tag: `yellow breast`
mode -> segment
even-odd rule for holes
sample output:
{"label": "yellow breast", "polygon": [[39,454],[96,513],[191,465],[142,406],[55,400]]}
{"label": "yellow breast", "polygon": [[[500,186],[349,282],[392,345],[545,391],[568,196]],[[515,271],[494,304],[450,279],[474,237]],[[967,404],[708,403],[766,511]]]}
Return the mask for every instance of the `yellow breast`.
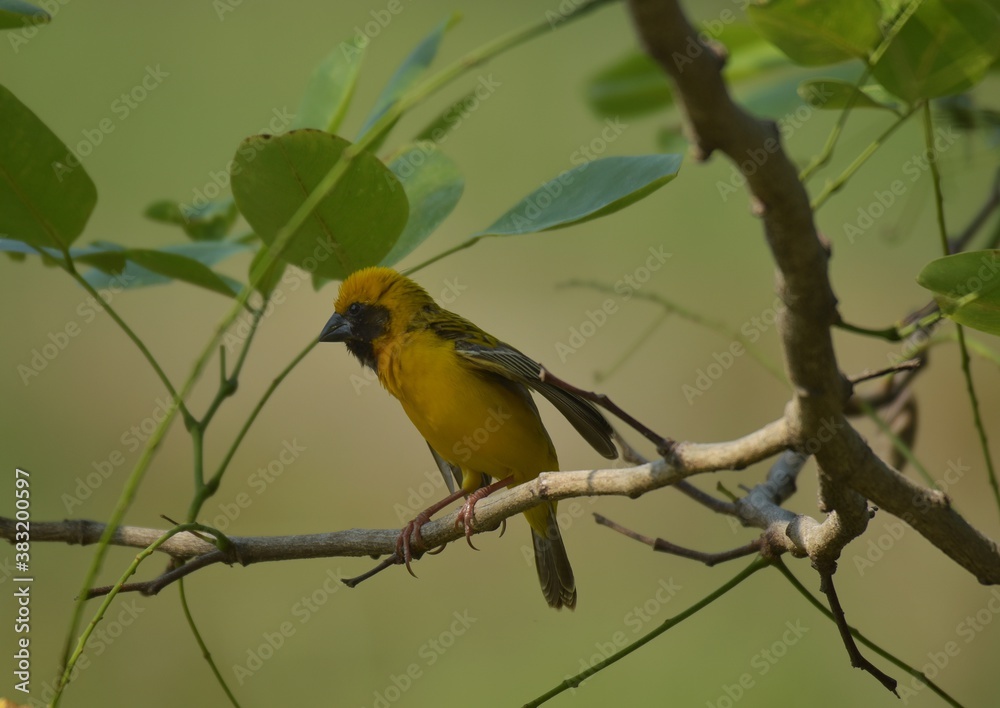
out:
{"label": "yellow breast", "polygon": [[453,343],[439,338],[429,331],[407,332],[396,340],[396,346],[386,347],[379,355],[378,369],[380,379],[387,390],[399,400],[411,421],[429,443],[444,459],[467,470],[487,474],[498,479],[511,475],[520,483],[536,477],[541,472],[559,469],[553,445],[526,391],[493,375],[476,369],[454,350]]}

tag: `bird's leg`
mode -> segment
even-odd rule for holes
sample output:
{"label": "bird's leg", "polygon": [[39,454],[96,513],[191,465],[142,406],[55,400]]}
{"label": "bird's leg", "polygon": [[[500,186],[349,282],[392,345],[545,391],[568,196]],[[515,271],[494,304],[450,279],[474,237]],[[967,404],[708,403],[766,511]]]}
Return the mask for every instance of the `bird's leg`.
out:
{"label": "bird's leg", "polygon": [[397,562],[403,562],[408,572],[416,578],[410,564],[413,558],[411,536],[415,541],[418,552],[422,553],[426,551],[426,546],[421,533],[421,527],[430,521],[431,516],[464,496],[465,491],[459,490],[417,514],[415,518],[405,525],[398,538],[396,544],[396,552]]}
{"label": "bird's leg", "polygon": [[495,492],[506,487],[513,482],[513,476],[509,476],[501,480],[477,489],[468,496],[464,504],[459,511],[456,520],[456,526],[461,523],[464,524],[467,542],[472,549],[477,550],[470,540],[473,534],[474,512],[475,505],[478,501]]}

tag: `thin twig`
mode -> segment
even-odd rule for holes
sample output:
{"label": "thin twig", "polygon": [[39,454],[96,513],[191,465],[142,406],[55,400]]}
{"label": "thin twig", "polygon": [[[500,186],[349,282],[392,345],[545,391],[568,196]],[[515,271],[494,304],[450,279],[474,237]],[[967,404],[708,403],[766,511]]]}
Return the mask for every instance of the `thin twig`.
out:
{"label": "thin twig", "polygon": [[871,674],[888,690],[899,698],[899,695],[896,690],[897,681],[883,672],[862,655],[855,642],[838,597],[833,580],[833,572],[819,569],[821,579],[821,589],[827,596],[832,614],[850,658],[852,666],[863,670]]}
{"label": "thin twig", "polygon": [[594,664],[582,672],[565,680],[544,694],[525,704],[525,708],[536,708],[564,691],[577,688],[588,678],[627,656],[664,633],[668,631],[724,595],[758,571],[768,566],[768,561],[758,558],[739,574],[710,594],[681,613],[666,620],[647,634],[610,656]]}
{"label": "thin twig", "polygon": [[637,533],[617,523],[598,513],[594,513],[595,521],[600,524],[651,547],[654,551],[667,553],[701,562],[710,567],[720,563],[759,553],[763,544],[759,537],[744,545],[727,551],[712,553],[699,551],[682,547],[660,538],[654,538]]}
{"label": "thin twig", "polygon": [[[961,704],[944,691],[922,672],[910,666],[870,640],[855,628],[848,627],[852,637],[877,654],[898,667],[911,676],[925,684],[937,695],[954,708],[964,708]],[[780,557],[773,560],[773,565],[798,592],[816,609],[830,620],[836,621],[832,612],[819,601],[798,579],[784,563]]]}
{"label": "thin twig", "polygon": [[1000,207],[1000,169],[998,169],[994,177],[988,197],[977,213],[963,231],[949,240],[949,253],[956,253],[964,251],[973,238],[988,221],[990,216]]}
{"label": "thin twig", "polygon": [[649,440],[654,443],[659,454],[667,456],[675,446],[675,442],[656,433],[619,407],[605,395],[581,389],[555,376],[543,366],[540,370],[540,379],[566,391],[599,405],[607,410],[636,430]]}

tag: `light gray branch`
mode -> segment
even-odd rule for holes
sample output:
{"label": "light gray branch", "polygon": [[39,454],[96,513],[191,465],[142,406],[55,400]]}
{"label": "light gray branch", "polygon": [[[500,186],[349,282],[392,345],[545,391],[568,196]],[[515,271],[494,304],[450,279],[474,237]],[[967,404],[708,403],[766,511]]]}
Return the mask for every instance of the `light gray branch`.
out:
{"label": "light gray branch", "polygon": [[[611,495],[635,497],[674,483],[694,474],[714,468],[716,461],[727,455],[739,460],[762,460],[775,453],[774,437],[764,435],[706,447],[705,461],[689,448],[687,455],[688,469],[681,469],[662,459],[629,468],[543,473],[535,480],[486,498],[476,505],[475,528],[479,531],[494,529],[504,520],[546,500],[553,501],[572,497]],[[353,529],[328,533],[271,537],[230,537],[236,553],[227,557],[213,545],[190,533],[177,534],[158,548],[160,552],[183,559],[212,555],[215,562],[238,562],[244,565],[270,561],[343,556],[379,556],[394,554],[400,529]],[[32,540],[86,545],[98,542],[105,528],[105,524],[84,520],[68,520],[59,522],[31,522]],[[455,525],[458,511],[423,526],[422,535],[431,548],[461,538],[465,532]],[[117,529],[111,540],[112,545],[146,548],[164,533],[164,529],[124,526]],[[15,531],[13,519],[0,517],[0,538],[13,540]]]}
{"label": "light gray branch", "polygon": [[659,63],[674,84],[674,94],[685,115],[685,128],[699,159],[707,159],[715,150],[724,153],[736,166],[750,161],[755,167],[745,175],[754,212],[762,218],[765,236],[776,265],[776,289],[785,307],[777,317],[786,368],[795,391],[783,420],[793,448],[815,455],[820,471],[828,519],[814,528],[804,521],[789,530],[800,537],[795,547],[804,543],[813,562],[833,563],[845,543],[863,531],[868,518],[863,496],[904,520],[982,582],[1000,584],[1000,556],[996,544],[968,524],[939,493],[918,487],[877,457],[843,415],[852,387],[838,368],[830,328],[839,319],[827,269],[828,247],[817,234],[807,192],[781,146],[776,123],[751,116],[731,100],[720,72],[725,59],[717,46],[703,43],[675,0],[628,0],[635,30],[648,54]]}

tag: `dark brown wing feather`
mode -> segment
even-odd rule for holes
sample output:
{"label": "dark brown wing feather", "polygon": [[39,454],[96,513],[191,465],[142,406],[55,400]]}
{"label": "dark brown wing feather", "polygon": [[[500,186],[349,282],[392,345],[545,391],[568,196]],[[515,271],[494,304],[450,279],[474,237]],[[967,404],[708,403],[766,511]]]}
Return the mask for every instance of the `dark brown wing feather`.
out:
{"label": "dark brown wing feather", "polygon": [[612,439],[612,426],[590,402],[541,380],[541,365],[519,351],[497,340],[488,345],[455,337],[455,351],[478,367],[527,386],[541,394],[560,411],[580,434],[598,453],[609,459],[617,459],[618,453]]}

